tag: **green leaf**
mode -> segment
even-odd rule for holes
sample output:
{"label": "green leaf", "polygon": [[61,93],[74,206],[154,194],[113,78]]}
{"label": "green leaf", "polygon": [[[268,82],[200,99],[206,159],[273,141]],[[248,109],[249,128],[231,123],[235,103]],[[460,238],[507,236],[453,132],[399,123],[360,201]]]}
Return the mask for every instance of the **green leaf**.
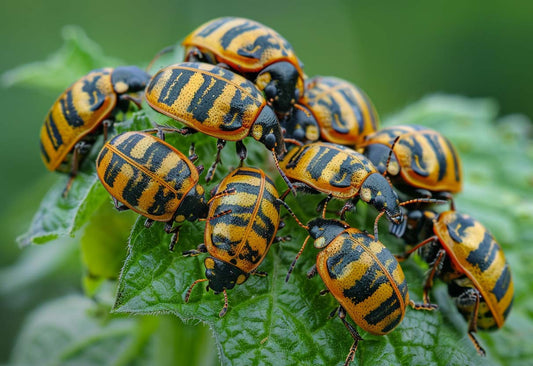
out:
{"label": "green leaf", "polygon": [[[17,238],[19,245],[26,246],[32,244],[42,244],[63,236],[72,236],[85,225],[99,207],[111,198],[97,179],[95,161],[103,142],[101,136],[94,145],[89,155],[83,162],[79,172],[73,182],[66,198],[62,196],[69,177],[63,174],[47,193],[43,199],[33,219],[27,232]],[[120,133],[134,129],[142,129],[151,128],[151,123],[142,111],[134,114],[130,119],[114,124],[114,133]]]}
{"label": "green leaf", "polygon": [[[206,283],[199,283],[192,291],[189,304],[183,301],[188,288],[195,280],[204,278],[203,255],[193,258],[183,258],[179,252],[193,248],[203,241],[203,223],[184,223],[180,232],[180,240],[174,254],[168,251],[170,236],[165,234],[161,222],[148,229],[143,226],[144,218],[139,218],[130,235],[130,250],[121,274],[114,312],[135,314],[170,313],[184,319],[197,319],[211,326],[219,349],[222,364],[262,364],[272,360],[285,364],[342,364],[352,343],[350,336],[338,318],[328,320],[328,315],[337,305],[332,295],[317,296],[324,286],[319,277],[309,280],[304,276],[315,260],[316,250],[310,247],[305,250],[288,284],[284,281],[287,269],[307,234],[289,217],[279,235],[292,235],[292,241],[274,245],[259,270],[268,272],[268,278],[253,276],[245,283],[228,292],[229,310],[224,318],[217,317],[223,303],[223,296],[203,291]],[[479,332],[479,337],[489,356],[480,359],[466,334],[467,325],[456,309],[443,284],[436,284],[431,297],[440,305],[440,312],[425,312],[408,309],[404,321],[388,336],[376,336],[360,331],[364,339],[359,345],[355,364],[363,365],[386,364],[418,365],[481,364],[514,364],[530,359],[531,353],[524,344],[528,337],[505,342],[507,350],[497,344],[507,337],[515,338],[531,329],[531,307],[523,310],[520,305],[531,292],[531,266],[525,266],[526,259],[513,253],[526,248],[525,240],[530,233],[525,226],[533,211],[519,207],[530,208],[532,203],[527,191],[531,184],[531,171],[525,174],[517,166],[532,166],[531,142],[524,138],[526,125],[513,119],[495,123],[495,106],[490,101],[437,96],[425,99],[390,120],[396,123],[418,123],[432,126],[446,135],[458,146],[465,170],[465,192],[458,196],[456,201],[458,209],[479,219],[492,230],[505,249],[513,270],[516,287],[515,306],[504,329],[493,333]],[[416,257],[402,264],[409,284],[411,298],[420,302],[423,277],[427,266]],[[321,198],[299,194],[297,198],[290,197],[286,200],[304,222],[317,215],[313,208]],[[356,213],[349,213],[348,220],[353,226],[370,230],[376,211],[359,203]],[[380,239],[395,252],[401,251],[401,243],[386,233],[386,222],[380,226]],[[272,171],[271,162],[260,163],[260,157],[253,163]],[[339,208],[340,202],[331,202],[331,210]],[[509,160],[505,165],[500,162],[502,154]],[[516,318],[527,319],[522,324]]]}
{"label": "green leaf", "polygon": [[5,72],[2,75],[2,84],[7,87],[16,86],[14,85],[55,91],[60,92],[76,80],[91,70],[103,67],[110,67],[120,65],[121,61],[115,58],[105,56],[100,46],[90,39],[80,27],[76,26],[64,26],[62,33],[64,43],[62,47],[44,61],[40,61],[27,64]]}
{"label": "green leaf", "polygon": [[136,215],[132,212],[117,213],[112,204],[103,204],[92,217],[85,229],[81,241],[81,251],[82,261],[85,267],[86,273],[84,280],[84,287],[88,296],[94,295],[103,281],[108,280],[116,280],[120,272],[126,256],[127,241],[130,229],[135,219]]}

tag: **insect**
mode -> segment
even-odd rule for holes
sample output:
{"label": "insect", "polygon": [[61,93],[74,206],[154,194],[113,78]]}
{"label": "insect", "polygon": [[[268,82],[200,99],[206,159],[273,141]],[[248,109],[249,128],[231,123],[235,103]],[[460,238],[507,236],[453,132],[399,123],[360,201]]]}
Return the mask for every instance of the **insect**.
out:
{"label": "insect", "polygon": [[[363,91],[351,83],[336,77],[317,76],[305,82],[305,95],[297,102],[309,112],[319,125],[321,140],[343,145],[357,146],[363,142],[365,137],[378,129],[379,121],[377,113],[371,101]],[[299,123],[298,117],[307,118],[304,114],[295,115],[294,123]]]}
{"label": "insect", "polygon": [[[246,149],[241,140],[249,135],[266,146],[277,163],[277,157],[285,151],[285,146],[280,125],[275,113],[267,104],[262,94],[253,83],[243,77],[225,69],[209,64],[185,62],[164,68],[154,75],[147,87],[145,96],[148,103],[153,109],[174,119],[189,127],[182,129],[174,129],[175,132],[186,134],[196,131],[218,138],[217,153],[215,161],[207,173],[206,181],[210,181],[213,176],[216,166],[220,161],[220,152],[224,145],[226,140],[235,141],[242,162],[246,156]],[[283,178],[288,182],[280,169]]]}
{"label": "insect", "polygon": [[311,220],[305,227],[309,233],[292,265],[286,277],[287,282],[297,260],[304,249],[310,237],[314,239],[314,247],[321,250],[317,256],[316,263],[308,273],[309,279],[319,273],[327,289],[321,293],[330,292],[340,304],[331,315],[333,316],[336,312],[354,340],[345,362],[347,366],[354,358],[358,343],[362,338],[355,327],[346,320],[346,314],[362,329],[372,334],[379,335],[387,334],[397,327],[404,317],[407,305],[417,310],[433,310],[438,307],[433,304],[419,304],[409,299],[408,289],[404,274],[397,260],[377,238],[377,217],[374,228],[375,232],[374,236],[351,227],[345,222],[321,217]]}
{"label": "insect", "polygon": [[468,322],[468,335],[480,355],[486,354],[474,335],[478,329],[487,330],[497,329],[502,327],[512,307],[514,290],[510,267],[506,261],[502,249],[490,232],[478,221],[467,215],[451,210],[438,214],[430,210],[423,211],[417,210],[409,213],[407,221],[407,230],[404,237],[409,244],[424,239],[397,258],[403,260],[417,249],[423,259],[430,264],[430,271],[424,286],[424,302],[429,303],[429,291],[433,284],[433,280],[436,275],[448,285],[448,291],[454,300],[459,311]]}
{"label": "insect", "polygon": [[41,155],[46,167],[52,171],[69,172],[71,177],[64,192],[66,195],[78,170],[80,161],[89,151],[96,138],[97,134],[103,131],[104,139],[107,139],[107,132],[116,110],[126,110],[130,102],[140,105],[139,101],[134,98],[133,94],[143,91],[150,77],[147,73],[135,66],[123,66],[115,68],[105,68],[91,71],[73,84],[59,96],[48,113],[41,131],[40,142]]}
{"label": "insect", "polygon": [[299,146],[318,141],[320,136],[320,129],[315,119],[308,110],[296,103],[294,107],[288,115],[279,122],[284,131],[284,140],[286,144],[292,143]]}
{"label": "insect", "polygon": [[263,260],[273,242],[277,239],[276,235],[280,221],[280,204],[285,204],[277,198],[280,198],[272,180],[262,170],[248,167],[240,167],[232,172],[221,181],[209,203],[209,212],[206,221],[204,236],[204,243],[194,250],[182,253],[188,256],[208,252],[209,256],[204,261],[206,278],[197,280],[188,289],[185,300],[187,303],[193,288],[199,282],[209,281],[207,289],[211,289],[217,294],[223,292],[225,301],[224,306],[219,316],[224,316],[228,307],[227,295],[226,291],[245,282],[251,274],[256,275],[267,275],[256,270]]}
{"label": "insect", "polygon": [[332,197],[348,201],[341,211],[341,218],[343,218],[345,211],[353,207],[359,198],[372,205],[379,211],[384,211],[388,219],[395,224],[402,224],[403,217],[398,198],[390,184],[377,170],[365,156],[347,147],[330,143],[318,142],[292,148],[280,163],[281,168],[296,189],[311,193],[316,193],[320,192],[329,194],[322,203],[325,212],[327,203]]}
{"label": "insect", "polygon": [[282,115],[288,113],[295,102],[302,96],[304,91],[303,72],[300,62],[296,56],[292,47],[281,35],[272,29],[260,23],[244,18],[225,17],[212,20],[200,26],[182,41],[185,48],[185,61],[199,61],[214,64],[222,64],[253,81],[265,95],[274,110]]}
{"label": "insect", "polygon": [[[423,126],[411,125],[398,125],[384,128],[369,136],[361,146],[364,150],[364,155],[368,157],[381,173],[387,172],[395,187],[410,196],[417,196],[451,198],[451,193],[459,193],[462,189],[462,174],[461,161],[456,150],[449,140],[438,132]],[[389,155],[392,147],[393,154]],[[398,138],[397,142],[393,142]]]}
{"label": "insect", "polygon": [[174,222],[192,221],[207,216],[208,205],[204,200],[204,188],[198,184],[199,176],[204,167],[197,167],[192,163],[197,157],[192,150],[189,159],[175,148],[159,138],[143,132],[127,132],[116,136],[105,144],[97,157],[96,164],[98,177],[107,191],[111,194],[118,210],[131,209],[147,218],[144,226],[148,227],[155,221],[165,222],[165,232],[173,234],[170,245],[171,251],[178,240],[179,226],[173,227]]}

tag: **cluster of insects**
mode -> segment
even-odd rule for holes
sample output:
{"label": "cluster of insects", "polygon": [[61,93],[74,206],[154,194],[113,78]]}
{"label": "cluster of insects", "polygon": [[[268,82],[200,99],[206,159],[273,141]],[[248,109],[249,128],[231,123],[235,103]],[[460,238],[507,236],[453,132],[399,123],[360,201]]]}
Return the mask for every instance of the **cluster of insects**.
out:
{"label": "cluster of insects", "polygon": [[[100,69],[90,72],[67,89],[51,107],[41,131],[41,153],[48,169],[69,173],[71,177],[65,189],[66,196],[83,158],[101,133],[105,142],[96,160],[97,175],[119,210],[131,209],[145,217],[147,228],[154,221],[166,222],[165,231],[172,234],[170,249],[174,248],[178,238],[179,222],[205,220],[204,244],[183,253],[186,257],[208,253],[204,261],[205,277],[194,282],[187,291],[185,302],[198,282],[208,281],[208,289],[224,294],[223,316],[228,310],[227,290],[244,283],[250,275],[265,275],[258,269],[273,242],[284,239],[276,236],[281,225],[280,210],[283,205],[308,235],[295,259],[288,269],[287,281],[309,238],[314,238],[314,247],[320,250],[307,277],[319,274],[327,290],[340,303],[335,312],[355,340],[344,363],[352,362],[361,337],[346,315],[360,328],[372,334],[385,335],[401,323],[408,305],[417,310],[433,310],[438,307],[430,302],[429,293],[436,276],[447,284],[449,294],[468,323],[468,335],[480,354],[485,353],[473,334],[479,329],[488,330],[502,327],[512,305],[514,289],[509,267],[499,244],[481,223],[455,209],[452,195],[462,190],[462,171],[460,158],[451,142],[435,130],[415,125],[403,125],[379,129],[378,116],[368,96],[350,82],[334,77],[307,77],[291,45],[278,33],[266,26],[248,19],[224,17],[202,25],[184,39],[185,55],[183,62],[164,67],[152,75],[135,66]],[[206,182],[212,180],[226,141],[235,141],[241,164],[217,184],[208,200],[199,181],[204,167],[193,165],[197,157],[192,146],[188,156],[164,140],[168,133],[187,135],[197,132],[216,138],[217,153],[205,177]],[[154,110],[176,121],[176,127],[154,125],[152,130],[126,132],[107,139],[118,111],[125,111],[132,103],[141,108],[142,99]],[[272,179],[261,169],[243,166],[247,153],[243,140],[248,135],[265,146],[288,188],[280,195]],[[410,300],[407,284],[400,263],[416,251],[429,265],[422,304]],[[320,194],[324,196],[317,208],[318,215],[303,225],[284,201],[291,192],[295,195]],[[377,209],[373,234],[348,225],[344,216],[361,200]],[[378,238],[378,221],[383,215],[389,220],[391,233],[405,240],[405,252],[394,256]],[[333,199],[345,202],[335,218],[327,218],[327,205]],[[444,204],[449,204],[449,211],[438,210]]]}

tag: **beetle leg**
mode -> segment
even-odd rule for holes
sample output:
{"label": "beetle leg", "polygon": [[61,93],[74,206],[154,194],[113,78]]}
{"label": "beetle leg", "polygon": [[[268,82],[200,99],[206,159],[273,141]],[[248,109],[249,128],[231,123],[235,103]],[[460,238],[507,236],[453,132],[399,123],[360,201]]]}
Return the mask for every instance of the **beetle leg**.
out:
{"label": "beetle leg", "polygon": [[242,167],[243,165],[243,161],[246,159],[247,155],[247,150],[243,142],[241,141],[237,141],[236,144],[236,151],[240,159],[240,163],[239,167]]}
{"label": "beetle leg", "polygon": [[153,225],[154,221],[155,220],[151,219],[147,218],[145,221],[144,226],[147,228],[149,228]]}
{"label": "beetle leg", "polygon": [[216,66],[227,70],[232,70],[230,66],[228,64],[220,62],[221,63],[217,63]]}
{"label": "beetle leg", "polygon": [[323,296],[329,293],[330,291],[330,290],[326,288],[327,289],[324,289],[319,292],[320,296]]}
{"label": "beetle leg", "polygon": [[142,98],[136,98],[131,95],[127,94],[121,94],[118,98],[122,101],[126,101],[134,103],[137,107],[139,109],[141,109]]}
{"label": "beetle leg", "polygon": [[114,204],[115,210],[116,208],[119,212],[128,210],[130,208],[125,205],[121,203],[114,197],[112,197],[112,199]]}
{"label": "beetle leg", "polygon": [[267,277],[268,275],[268,273],[264,271],[253,271],[249,273],[252,275],[254,275],[260,277]]}
{"label": "beetle leg", "polygon": [[220,163],[222,163],[220,158],[221,152],[221,150],[225,147],[226,141],[221,139],[218,139],[217,144],[217,151],[216,155],[215,160],[210,167],[206,175],[205,180],[207,182],[211,181],[214,175],[216,168],[216,166]]}
{"label": "beetle leg", "polygon": [[429,303],[420,303],[414,302],[412,299],[411,301],[410,299],[409,304],[413,309],[418,310],[426,310],[430,311],[438,309],[438,305]]}
{"label": "beetle leg", "polygon": [[173,251],[176,244],[179,238],[179,231],[181,227],[182,226],[179,226],[173,227],[173,219],[165,224],[165,228],[164,229],[167,234],[173,234],[171,240],[169,247],[169,251]]}
{"label": "beetle leg", "polygon": [[429,296],[429,292],[433,285],[433,280],[434,276],[440,272],[440,266],[443,261],[446,253],[444,249],[440,249],[437,254],[435,260],[432,265],[432,268],[426,280],[424,285],[423,294],[424,304],[430,304]]}
{"label": "beetle leg", "polygon": [[338,316],[342,321],[346,328],[347,328],[351,335],[354,340],[354,342],[345,361],[345,366],[349,365],[353,360],[355,355],[356,349],[357,351],[358,342],[363,339],[357,331],[351,324],[346,321],[345,316],[346,318],[346,313],[345,309],[341,306],[339,306]]}
{"label": "beetle leg", "polygon": [[192,142],[189,148],[189,154],[188,158],[190,161],[194,163],[197,159],[198,161],[198,156],[195,152],[195,146],[194,142]]}
{"label": "beetle leg", "polygon": [[480,292],[476,289],[472,289],[473,291],[469,294],[475,296],[474,303],[475,301],[474,307],[472,313],[470,317],[468,328],[468,335],[470,339],[474,345],[477,351],[481,356],[485,356],[486,354],[485,350],[483,349],[478,341],[474,335],[477,331],[477,321],[479,309],[480,301]]}
{"label": "beetle leg", "polygon": [[79,141],[74,147],[71,163],[71,169],[69,175],[69,179],[62,193],[62,198],[66,198],[79,169],[79,163],[81,159],[81,156],[87,152],[90,146],[90,145],[83,141]]}
{"label": "beetle leg", "polygon": [[107,141],[109,129],[110,129],[112,125],[112,121],[107,119],[102,122],[103,129],[104,143]]}
{"label": "beetle leg", "polygon": [[187,251],[182,252],[182,255],[186,257],[191,257],[196,256],[203,253],[206,253],[207,251],[206,247],[204,243],[200,243],[197,248]]}
{"label": "beetle leg", "polygon": [[308,279],[310,279],[317,275],[317,269],[316,264],[314,264],[307,273],[306,275]]}
{"label": "beetle leg", "polygon": [[347,201],[339,212],[338,215],[339,215],[341,220],[345,220],[345,216],[346,212],[351,210],[355,208],[355,206],[351,201]]}
{"label": "beetle leg", "polygon": [[292,240],[292,238],[289,234],[288,236],[276,236],[273,241],[273,243],[277,243],[284,242]]}
{"label": "beetle leg", "polygon": [[406,260],[411,254],[423,246],[436,241],[439,238],[436,236],[432,236],[428,238],[419,243],[412,248],[405,252],[401,254],[397,255],[395,255],[396,259],[401,262],[402,261]]}

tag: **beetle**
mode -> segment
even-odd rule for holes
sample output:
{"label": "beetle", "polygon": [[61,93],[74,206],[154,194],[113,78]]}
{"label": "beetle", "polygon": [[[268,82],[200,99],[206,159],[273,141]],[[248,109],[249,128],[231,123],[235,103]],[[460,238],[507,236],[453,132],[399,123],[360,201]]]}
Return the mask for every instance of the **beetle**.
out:
{"label": "beetle", "polygon": [[390,184],[377,170],[365,156],[345,146],[322,142],[317,142],[292,148],[280,163],[281,168],[296,189],[302,190],[311,193],[316,193],[320,192],[329,194],[323,202],[324,212],[327,203],[332,197],[348,201],[341,211],[341,218],[343,218],[345,211],[353,207],[360,197],[364,202],[371,204],[379,211],[384,211],[388,219],[395,224],[402,224],[403,216],[397,195]]}
{"label": "beetle", "polygon": [[[185,124],[189,128],[173,130],[185,134],[198,131],[219,139],[217,146],[217,155],[215,161],[207,173],[206,181],[211,180],[217,165],[220,161],[220,152],[224,145],[226,140],[237,142],[237,149],[242,162],[246,156],[246,150],[241,140],[249,135],[266,146],[277,163],[277,157],[285,151],[285,146],[280,125],[275,113],[267,104],[262,94],[253,83],[243,77],[228,70],[210,64],[185,62],[173,65],[159,70],[150,81],[146,89],[145,96],[149,105],[155,110]],[[279,170],[283,178],[288,182],[283,173]]]}
{"label": "beetle", "polygon": [[326,287],[322,294],[330,292],[340,304],[331,315],[333,316],[336,312],[354,340],[344,364],[349,364],[354,358],[359,341],[363,339],[355,328],[345,318],[347,314],[362,329],[374,335],[385,335],[395,329],[403,319],[407,305],[417,310],[433,310],[438,307],[433,304],[419,304],[410,299],[404,274],[397,260],[377,238],[377,217],[374,227],[374,236],[349,226],[346,222],[321,217],[313,219],[305,226],[309,234],[292,264],[286,278],[287,282],[298,257],[303,251],[310,237],[314,239],[314,247],[322,250],[317,254],[316,263],[307,274],[309,278],[319,274]]}
{"label": "beetle", "polygon": [[[361,145],[364,155],[368,157],[381,173],[387,172],[396,188],[410,196],[418,196],[451,198],[451,193],[459,193],[462,189],[462,170],[460,158],[455,148],[449,140],[437,131],[423,126],[413,125],[399,125],[384,128],[373,134],[368,136],[365,142]],[[393,154],[389,155],[392,147]]]}
{"label": "beetle", "polygon": [[107,137],[107,131],[117,110],[126,110],[131,100],[137,105],[141,104],[131,95],[143,91],[150,78],[147,73],[135,66],[122,66],[115,68],[105,68],[92,71],[75,82],[59,96],[49,111],[41,129],[40,140],[41,156],[46,167],[50,170],[70,173],[71,178],[64,192],[64,196],[68,191],[73,179],[77,173],[80,161],[88,152],[98,133],[103,130],[105,140]]}
{"label": "beetle", "polygon": [[494,330],[502,327],[512,307],[514,296],[514,286],[509,265],[506,261],[502,248],[485,226],[470,216],[456,211],[452,209],[441,213],[428,210],[418,210],[410,212],[407,219],[407,228],[403,238],[409,243],[420,242],[398,257],[401,261],[417,250],[426,262],[430,264],[431,269],[424,284],[424,302],[429,304],[429,292],[433,284],[433,280],[436,275],[447,284],[449,293],[454,300],[459,311],[468,323],[468,335],[480,355],[486,354],[474,335],[478,329],[487,330]]}
{"label": "beetle", "polygon": [[[351,83],[339,78],[328,76],[317,76],[305,82],[305,93],[298,103],[308,110],[319,125],[321,140],[343,145],[357,146],[363,142],[365,137],[378,130],[379,120],[376,110],[367,95],[362,90]],[[303,113],[296,116],[306,118]],[[294,123],[298,123],[297,117]]]}
{"label": "beetle", "polygon": [[185,300],[188,303],[192,288],[199,282],[209,281],[207,289],[212,289],[217,294],[223,292],[225,301],[224,306],[219,316],[224,316],[228,307],[227,295],[226,291],[245,282],[251,274],[260,275],[267,275],[256,270],[265,257],[272,243],[277,239],[276,235],[280,222],[280,205],[285,203],[280,201],[278,193],[273,182],[262,170],[249,167],[240,167],[229,174],[221,181],[209,203],[209,207],[204,234],[204,242],[195,250],[183,252],[186,257],[208,252],[209,256],[204,261],[206,278],[197,280],[188,289]]}
{"label": "beetle", "polygon": [[280,121],[280,123],[284,133],[284,140],[287,145],[291,143],[299,146],[318,141],[320,137],[320,129],[316,120],[306,108],[296,103],[294,107],[288,115]]}
{"label": "beetle", "polygon": [[204,170],[202,166],[196,167],[191,160],[196,160],[197,156],[192,152],[190,159],[175,148],[159,138],[143,132],[126,132],[116,136],[105,144],[99,154],[96,161],[97,175],[104,187],[112,197],[118,210],[130,209],[146,217],[145,227],[149,227],[154,221],[166,222],[165,231],[173,234],[169,249],[172,250],[178,239],[179,226],[173,227],[173,222],[194,221],[207,215],[208,206],[204,199],[204,188],[198,184],[200,173]]}
{"label": "beetle", "polygon": [[283,115],[289,112],[293,104],[304,94],[304,76],[301,64],[292,47],[280,34],[265,25],[249,19],[232,17],[222,17],[210,21],[202,25],[185,38],[183,42],[185,49],[185,61],[199,61],[214,64],[222,64],[253,81],[265,95],[275,111]]}

